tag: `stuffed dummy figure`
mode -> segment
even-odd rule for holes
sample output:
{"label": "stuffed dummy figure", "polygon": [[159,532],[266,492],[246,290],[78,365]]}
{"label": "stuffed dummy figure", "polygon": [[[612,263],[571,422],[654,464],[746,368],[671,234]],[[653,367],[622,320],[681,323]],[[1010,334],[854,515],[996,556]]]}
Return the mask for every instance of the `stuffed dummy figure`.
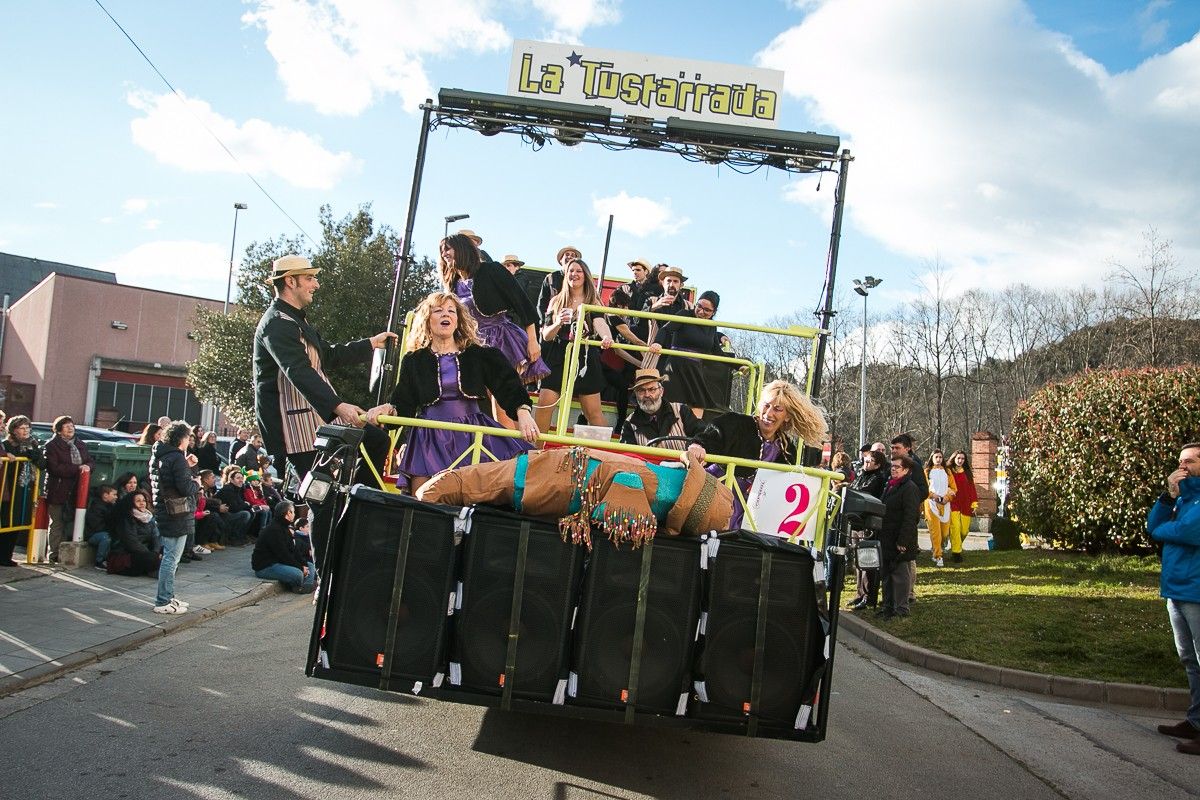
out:
{"label": "stuffed dummy figure", "polygon": [[506,506],[529,516],[557,517],[563,538],[591,547],[591,526],[598,523],[615,546],[627,540],[636,548],[656,534],[661,523],[668,535],[693,535],[726,530],[734,507],[731,490],[700,467],[662,466],[597,449],[579,448],[529,452],[514,459],[445,470],[432,477],[416,494],[421,501],[461,506],[479,503]]}

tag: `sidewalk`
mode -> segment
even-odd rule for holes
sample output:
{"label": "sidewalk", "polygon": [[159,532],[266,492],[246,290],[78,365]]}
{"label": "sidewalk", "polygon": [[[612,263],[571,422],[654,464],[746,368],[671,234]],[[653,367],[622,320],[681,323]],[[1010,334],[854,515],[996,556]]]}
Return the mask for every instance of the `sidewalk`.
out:
{"label": "sidewalk", "polygon": [[124,652],[159,636],[200,623],[232,609],[252,604],[281,590],[280,584],[256,578],[250,568],[251,547],[226,549],[203,557],[203,561],[180,564],[175,579],[176,596],[190,604],[190,612],[180,615],[160,615],[153,612],[157,582],[153,578],[110,575],[93,568],[69,569],[43,564],[0,568],[0,697],[43,682],[84,665]]}

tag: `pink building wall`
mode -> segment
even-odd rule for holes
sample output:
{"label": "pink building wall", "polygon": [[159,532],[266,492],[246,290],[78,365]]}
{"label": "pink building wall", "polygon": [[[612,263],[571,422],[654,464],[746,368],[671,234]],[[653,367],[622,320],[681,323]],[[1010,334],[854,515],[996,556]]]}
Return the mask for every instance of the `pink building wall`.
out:
{"label": "pink building wall", "polygon": [[[14,381],[37,385],[33,418],[46,421],[67,413],[78,421],[85,420],[89,374],[94,357],[144,363],[150,375],[158,369],[178,373],[197,353],[198,343],[186,337],[193,328],[197,304],[219,310],[222,301],[198,299],[194,297],[138,287],[119,285],[54,274],[50,275],[10,308],[0,370]],[[112,328],[114,320],[128,325],[126,331]]]}

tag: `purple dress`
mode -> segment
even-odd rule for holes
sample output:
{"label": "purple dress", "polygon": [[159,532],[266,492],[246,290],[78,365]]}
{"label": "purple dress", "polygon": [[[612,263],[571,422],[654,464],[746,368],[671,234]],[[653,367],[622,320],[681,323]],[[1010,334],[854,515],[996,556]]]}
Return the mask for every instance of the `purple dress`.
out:
{"label": "purple dress", "polygon": [[[782,452],[777,442],[763,440],[758,460],[766,462],[777,462]],[[730,530],[736,530],[741,528],[745,511],[741,498],[735,491],[733,499],[733,510],[730,522]],[[754,475],[734,477],[741,491],[742,496],[749,493],[754,479]],[[706,471],[718,478],[723,479],[725,475],[726,465],[720,464],[712,464],[706,467]]]}
{"label": "purple dress", "polygon": [[[420,427],[409,430],[408,441],[398,469],[403,475],[429,477],[450,466],[474,442],[474,435],[466,432]],[[496,428],[502,427],[488,415],[482,412],[476,399],[464,397],[460,392],[456,355],[452,353],[438,355],[439,377],[441,392],[438,400],[422,409],[416,416],[421,419],[468,424]],[[506,460],[532,449],[532,445],[522,439],[484,435],[483,446],[499,460]],[[471,463],[469,458],[462,461],[459,466]],[[487,460],[487,455],[481,455],[481,460]]]}
{"label": "purple dress", "polygon": [[511,320],[506,311],[491,315],[484,314],[477,308],[473,295],[473,279],[460,279],[455,286],[455,293],[468,309],[478,324],[480,340],[483,344],[500,350],[518,372],[519,378],[523,384],[533,383],[550,374],[551,370],[540,357],[530,365],[528,357],[528,334],[524,329]]}

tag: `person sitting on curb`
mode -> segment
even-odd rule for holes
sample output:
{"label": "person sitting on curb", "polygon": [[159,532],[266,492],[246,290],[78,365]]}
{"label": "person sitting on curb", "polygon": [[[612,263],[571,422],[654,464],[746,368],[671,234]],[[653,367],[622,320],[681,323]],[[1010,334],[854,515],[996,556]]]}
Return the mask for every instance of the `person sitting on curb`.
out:
{"label": "person sitting on curb", "polygon": [[296,593],[305,593],[313,591],[317,578],[317,570],[308,553],[307,545],[298,543],[292,525],[295,519],[295,505],[286,500],[278,504],[272,515],[272,520],[260,533],[252,555],[252,564],[256,577],[266,580],[277,580]]}
{"label": "person sitting on curb", "polygon": [[157,531],[147,495],[140,490],[125,494],[115,505],[109,517],[111,525],[111,544],[107,557],[107,569],[110,574],[157,577],[159,564]]}
{"label": "person sitting on curb", "polygon": [[115,486],[104,484],[94,487],[91,491],[91,498],[85,514],[84,533],[84,540],[95,548],[95,568],[104,570],[107,566],[106,561],[111,546],[110,515],[117,501],[118,492]]}
{"label": "person sitting on curb", "polygon": [[270,524],[272,508],[264,496],[262,489],[262,475],[256,471],[246,471],[246,483],[243,488],[243,495],[253,514],[258,514],[260,531]]}
{"label": "person sitting on curb", "polygon": [[1200,756],[1200,568],[1200,442],[1184,444],[1179,456],[1178,468],[1166,477],[1166,491],[1159,497],[1148,514],[1147,529],[1154,541],[1162,543],[1161,594],[1165,599],[1177,651],[1186,673],[1190,692],[1190,703],[1185,720],[1173,725],[1159,725],[1157,730],[1165,735],[1188,740],[1175,745],[1179,752]]}
{"label": "person sitting on curb", "polygon": [[244,521],[242,527],[236,530],[229,530],[228,539],[237,546],[245,544],[247,540],[257,535],[259,530],[258,516],[245,498],[245,476],[241,468],[235,465],[229,465],[226,469],[223,480],[223,485],[217,493],[218,500],[226,507],[228,513]]}

